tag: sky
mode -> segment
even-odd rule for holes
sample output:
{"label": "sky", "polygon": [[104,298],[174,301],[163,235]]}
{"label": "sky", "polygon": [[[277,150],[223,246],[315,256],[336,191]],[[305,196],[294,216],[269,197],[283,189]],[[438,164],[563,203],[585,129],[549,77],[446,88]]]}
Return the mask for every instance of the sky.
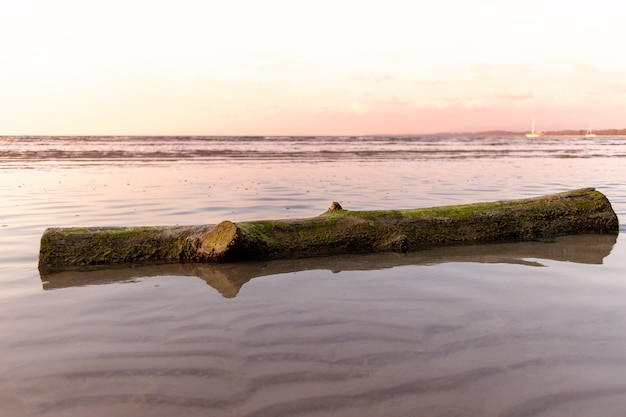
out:
{"label": "sky", "polygon": [[0,135],[338,135],[405,134],[492,130],[529,130],[533,116],[536,130],[626,128],[626,68],[624,11],[615,0],[578,1],[566,0],[315,0],[0,0]]}

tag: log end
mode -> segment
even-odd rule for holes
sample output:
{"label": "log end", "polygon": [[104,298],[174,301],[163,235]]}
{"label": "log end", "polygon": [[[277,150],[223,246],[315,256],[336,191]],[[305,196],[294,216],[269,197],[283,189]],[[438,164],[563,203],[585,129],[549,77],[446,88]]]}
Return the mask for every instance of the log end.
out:
{"label": "log end", "polygon": [[[63,258],[68,256],[68,254],[62,250],[65,248],[65,243],[62,239],[60,232],[55,228],[47,228],[42,235],[40,242],[40,249],[38,259],[38,264],[39,268],[45,268],[50,267],[56,264],[58,258]],[[70,264],[75,261],[71,258],[66,264]]]}

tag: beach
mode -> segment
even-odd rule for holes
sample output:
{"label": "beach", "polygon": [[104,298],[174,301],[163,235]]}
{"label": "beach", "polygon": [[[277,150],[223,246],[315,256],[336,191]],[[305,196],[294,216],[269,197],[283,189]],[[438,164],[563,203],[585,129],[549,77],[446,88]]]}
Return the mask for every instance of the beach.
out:
{"label": "beach", "polygon": [[[426,137],[380,137],[206,137],[0,138],[0,414],[10,416],[208,415],[215,416],[560,416],[583,415],[621,416],[626,408],[626,240],[626,187],[622,180],[626,159],[626,140],[616,137]],[[607,196],[620,220],[620,234],[570,236],[533,242],[440,248],[404,254],[346,255],[321,258],[217,265],[203,264],[143,265],[44,274],[37,269],[39,240],[46,227],[215,224],[224,221],[311,217],[323,213],[335,200],[348,210],[413,208],[530,197],[593,186]]]}

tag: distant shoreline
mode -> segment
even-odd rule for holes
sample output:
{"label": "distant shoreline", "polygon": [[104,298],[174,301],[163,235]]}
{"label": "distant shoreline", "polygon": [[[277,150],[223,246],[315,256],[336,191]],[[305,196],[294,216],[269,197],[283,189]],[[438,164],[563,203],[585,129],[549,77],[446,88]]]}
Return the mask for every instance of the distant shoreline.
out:
{"label": "distant shoreline", "polygon": [[[437,133],[433,135],[463,135],[474,136],[478,135],[487,136],[518,136],[525,135],[528,131],[517,131],[495,130],[487,130],[489,131],[469,132],[447,132]],[[584,136],[587,134],[587,130],[582,129],[578,130],[563,130],[539,132],[541,135],[548,136]],[[606,129],[602,130],[598,130],[593,132],[595,136],[626,136],[626,129]]]}

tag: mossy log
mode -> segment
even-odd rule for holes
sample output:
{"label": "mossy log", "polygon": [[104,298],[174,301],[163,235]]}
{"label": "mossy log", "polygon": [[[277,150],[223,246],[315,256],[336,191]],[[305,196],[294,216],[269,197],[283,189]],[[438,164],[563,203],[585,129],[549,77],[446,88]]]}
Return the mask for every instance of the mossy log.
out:
{"label": "mossy log", "polygon": [[224,221],[217,225],[178,226],[69,228],[49,228],[42,235],[39,258],[39,268],[56,268],[67,266],[126,263],[146,261],[169,262],[212,262],[305,257],[344,253],[387,251],[404,252],[408,250],[440,246],[505,241],[528,241],[549,237],[588,233],[618,233],[619,223],[608,199],[601,193],[591,187],[566,192],[532,198],[429,208],[369,211],[349,211],[334,202],[329,210],[316,217],[301,219],[265,220],[237,222]]}

